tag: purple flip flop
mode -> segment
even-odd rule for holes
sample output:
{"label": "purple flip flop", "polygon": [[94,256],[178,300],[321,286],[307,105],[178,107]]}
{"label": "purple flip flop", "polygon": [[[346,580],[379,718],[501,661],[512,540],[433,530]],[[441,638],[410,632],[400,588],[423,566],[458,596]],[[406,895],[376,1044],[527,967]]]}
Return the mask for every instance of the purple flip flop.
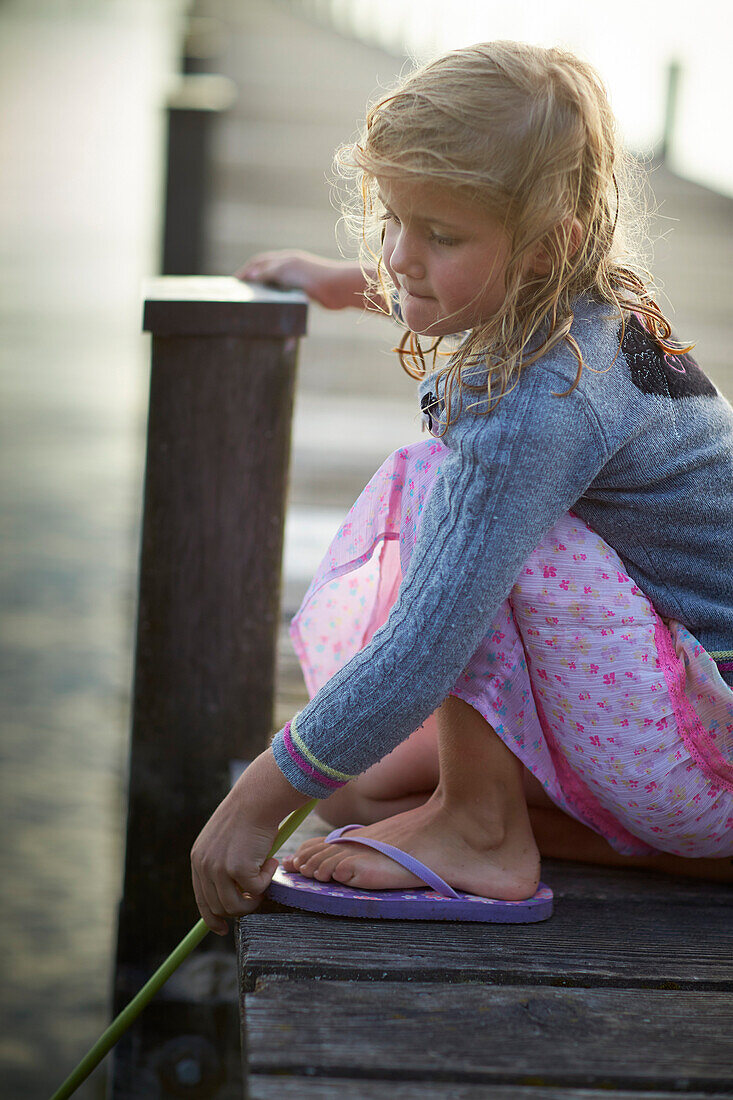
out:
{"label": "purple flip flop", "polygon": [[326,842],[352,842],[370,847],[388,856],[426,883],[427,888],[402,890],[392,889],[371,892],[342,885],[332,881],[324,883],[278,868],[266,893],[269,898],[279,903],[301,909],[333,915],[368,918],[474,921],[509,923],[526,923],[544,920],[551,916],[553,908],[553,892],[542,882],[533,897],[520,901],[507,901],[482,897],[454,890],[424,864],[393,846],[364,837],[349,837],[342,834],[364,826],[352,824],[333,831],[326,838]]}

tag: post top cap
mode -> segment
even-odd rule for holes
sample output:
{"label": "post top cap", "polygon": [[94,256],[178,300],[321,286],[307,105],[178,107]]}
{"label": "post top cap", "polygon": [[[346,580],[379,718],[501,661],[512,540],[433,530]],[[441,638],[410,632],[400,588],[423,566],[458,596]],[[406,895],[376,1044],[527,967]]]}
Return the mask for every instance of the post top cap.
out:
{"label": "post top cap", "polygon": [[166,102],[169,109],[220,112],[227,111],[233,107],[237,99],[237,85],[229,78],[215,73],[188,73],[177,76],[169,85]]}
{"label": "post top cap", "polygon": [[300,291],[280,290],[258,284],[246,283],[233,277],[215,276],[163,276],[145,281],[143,285],[144,307],[143,329],[157,335],[242,335],[270,337],[304,334],[306,327],[308,298]]}

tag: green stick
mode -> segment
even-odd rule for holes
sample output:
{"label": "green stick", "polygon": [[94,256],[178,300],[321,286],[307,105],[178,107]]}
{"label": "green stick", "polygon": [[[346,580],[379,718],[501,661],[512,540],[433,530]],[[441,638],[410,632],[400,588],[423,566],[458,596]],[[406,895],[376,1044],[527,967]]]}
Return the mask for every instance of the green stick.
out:
{"label": "green stick", "polygon": [[[205,937],[209,930],[203,920],[199,920],[129,1004],[120,1013],[56,1092],[50,1100],[67,1100],[91,1073],[134,1021],[151,999],[183,961]],[[291,814],[280,827],[268,857],[272,857],[317,805],[318,800],[313,799]]]}

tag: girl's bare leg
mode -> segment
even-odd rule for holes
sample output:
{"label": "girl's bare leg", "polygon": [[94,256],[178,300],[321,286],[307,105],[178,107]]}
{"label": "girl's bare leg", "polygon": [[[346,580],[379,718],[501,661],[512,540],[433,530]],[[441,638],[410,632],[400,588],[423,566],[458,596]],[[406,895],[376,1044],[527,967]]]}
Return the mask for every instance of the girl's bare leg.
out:
{"label": "girl's bare leg", "polygon": [[[448,697],[436,713],[439,774],[437,788],[424,800],[427,767],[422,772],[401,797],[413,799],[414,805],[364,829],[362,834],[395,845],[430,866],[453,887],[484,896],[518,900],[532,896],[538,885],[540,857],[532,832],[523,786],[523,766],[476,710],[455,697]],[[421,884],[413,875],[378,853],[350,845],[326,844],[321,837],[304,843],[294,858],[284,861],[285,867],[322,881],[330,879],[368,889],[409,887]],[[322,808],[334,819],[357,807],[353,799],[366,798],[364,782],[359,793],[341,797],[341,805],[329,799]],[[419,756],[427,758],[427,743],[414,742]],[[398,794],[395,760],[391,774],[394,795]],[[393,809],[400,799],[382,800]],[[409,757],[400,758],[406,776]]]}
{"label": "girl's bare leg", "polygon": [[335,827],[355,823],[368,825],[423,805],[435,791],[439,781],[438,728],[436,715],[431,715],[421,727],[391,753],[361,775],[320,803],[318,810],[319,816]]}
{"label": "girl's bare leg", "polygon": [[551,803],[546,806],[530,806],[530,818],[537,843],[543,858],[553,858],[576,861],[602,866],[633,867],[654,870],[674,875],[729,882],[733,882],[733,860],[712,858],[688,858],[668,853],[651,856],[627,856],[619,853],[602,837],[586,826],[572,818]]}

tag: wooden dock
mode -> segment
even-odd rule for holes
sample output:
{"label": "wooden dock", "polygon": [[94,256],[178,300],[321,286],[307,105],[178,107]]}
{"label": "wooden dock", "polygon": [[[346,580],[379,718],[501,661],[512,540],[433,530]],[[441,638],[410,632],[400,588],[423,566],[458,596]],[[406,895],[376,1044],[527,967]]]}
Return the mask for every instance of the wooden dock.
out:
{"label": "wooden dock", "polygon": [[[398,1100],[480,1100],[661,1100],[733,1097],[733,887],[637,870],[614,870],[550,860],[543,863],[543,878],[555,891],[555,912],[547,922],[525,925],[360,920],[321,916],[268,905],[240,922],[237,933],[244,1074],[251,1100],[370,1100],[387,1095]],[[303,839],[330,829],[313,814],[285,847],[292,852]]]}
{"label": "wooden dock", "polygon": [[[709,883],[547,862],[542,876],[555,890],[555,915],[545,924],[518,926],[356,921],[268,908],[241,921],[238,935],[245,1074],[252,1100],[449,1097],[453,1100],[634,1100],[733,1096],[733,889]],[[208,0],[200,13],[220,19],[228,30],[221,71],[239,86],[239,101],[220,126],[216,144],[207,272],[231,273],[254,251],[295,246],[337,257],[334,214],[326,181],[333,149],[352,135],[370,94],[396,77],[405,60],[345,38],[300,16],[293,4]],[[390,325],[378,318],[313,310],[301,348],[288,513],[293,530],[309,532],[337,523],[389,450],[418,437],[413,386],[394,363]],[[680,334],[697,340],[700,361],[725,392],[733,394],[730,358],[731,323],[724,288],[730,275],[729,236],[733,202],[657,168],[653,186],[663,220],[654,268],[677,310],[673,317]],[[296,556],[286,561],[275,726],[280,727],[307,698],[285,627],[309,580]],[[313,816],[289,844],[327,829]]]}
{"label": "wooden dock", "polygon": [[555,890],[555,913],[549,921],[533,925],[489,925],[345,920],[289,911],[258,913],[241,922],[239,945],[249,1091],[252,1100],[292,1097],[349,1100],[381,1097],[516,1100],[669,1100],[733,1095],[733,991],[731,889],[712,884],[547,862],[542,876]]}

